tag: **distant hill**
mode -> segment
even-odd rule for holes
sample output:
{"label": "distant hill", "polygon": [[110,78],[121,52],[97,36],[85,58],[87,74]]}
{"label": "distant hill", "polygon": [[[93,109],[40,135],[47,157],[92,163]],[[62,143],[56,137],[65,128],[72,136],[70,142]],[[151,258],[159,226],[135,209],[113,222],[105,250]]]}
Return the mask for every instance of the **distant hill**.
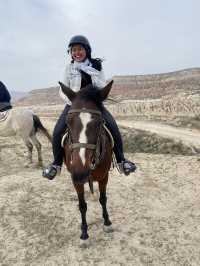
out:
{"label": "distant hill", "polygon": [[63,100],[60,98],[59,93],[59,87],[50,87],[48,88],[32,90],[24,97],[15,102],[15,105],[22,105],[20,106],[27,105],[52,105],[59,104],[63,103]]}
{"label": "distant hill", "polygon": [[121,95],[123,98],[130,99],[130,98],[135,99],[147,99],[145,98],[153,99],[157,99],[163,97],[163,96],[174,95],[174,96],[181,93],[193,94],[195,93],[200,94],[200,68],[194,68],[190,69],[187,69],[168,73],[158,74],[145,75],[125,76],[114,76],[114,87],[112,91],[113,95],[117,96]]}
{"label": "distant hill", "polygon": [[[193,68],[167,73],[162,74],[140,75],[118,76],[113,76],[114,84],[110,96],[121,101],[121,100],[130,99],[142,100],[143,99],[158,99],[164,96],[176,96],[180,94],[188,94],[186,95],[195,94],[200,94],[200,68]],[[16,105],[50,105],[59,104],[63,103],[58,94],[59,89],[60,88],[56,87],[34,90],[28,93],[28,95],[23,98],[19,99],[16,103]]]}
{"label": "distant hill", "polygon": [[25,92],[11,91],[10,92],[12,99],[12,101],[16,101],[26,96],[28,93]]}

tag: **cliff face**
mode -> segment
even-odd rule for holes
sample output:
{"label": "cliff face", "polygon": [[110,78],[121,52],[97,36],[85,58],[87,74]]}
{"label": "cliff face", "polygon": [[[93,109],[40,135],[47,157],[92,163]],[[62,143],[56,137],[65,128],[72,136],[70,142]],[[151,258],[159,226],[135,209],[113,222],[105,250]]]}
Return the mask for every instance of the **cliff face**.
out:
{"label": "cliff face", "polygon": [[[200,95],[200,68],[194,68],[168,73],[161,74],[126,76],[113,76],[114,84],[110,96],[121,101],[127,99],[132,100],[159,99],[163,97],[170,97],[168,96],[176,97],[179,95],[193,95],[195,94]],[[16,105],[50,105],[61,104],[64,102],[60,98],[58,92],[58,87],[50,87],[52,88],[40,89],[31,91],[26,97],[16,102]]]}
{"label": "cliff face", "polygon": [[200,68],[193,68],[195,69],[190,69],[173,72],[169,73],[161,74],[146,75],[126,76],[115,76],[114,79],[114,88],[113,86],[112,94],[116,96],[122,94],[123,98],[130,99],[130,97],[133,99],[141,99],[150,98],[154,99],[169,95],[175,95],[185,93],[187,94],[196,93],[200,94]]}

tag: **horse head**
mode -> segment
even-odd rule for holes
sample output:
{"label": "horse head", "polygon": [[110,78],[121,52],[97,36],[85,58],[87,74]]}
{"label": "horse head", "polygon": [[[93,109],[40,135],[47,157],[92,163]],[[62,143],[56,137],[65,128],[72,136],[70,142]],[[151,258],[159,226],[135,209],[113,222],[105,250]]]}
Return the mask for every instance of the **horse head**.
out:
{"label": "horse head", "polygon": [[100,145],[99,144],[104,129],[103,126],[104,123],[101,112],[102,103],[108,96],[112,87],[113,81],[110,81],[105,87],[101,89],[97,88],[90,84],[83,88],[77,92],[72,91],[71,89],[60,82],[59,83],[64,94],[68,97],[72,104],[67,116],[67,122],[69,137],[69,142],[65,144],[66,164],[69,171],[71,172],[73,181],[75,183],[85,183],[90,175],[91,171],[95,171],[96,168],[99,162]]}

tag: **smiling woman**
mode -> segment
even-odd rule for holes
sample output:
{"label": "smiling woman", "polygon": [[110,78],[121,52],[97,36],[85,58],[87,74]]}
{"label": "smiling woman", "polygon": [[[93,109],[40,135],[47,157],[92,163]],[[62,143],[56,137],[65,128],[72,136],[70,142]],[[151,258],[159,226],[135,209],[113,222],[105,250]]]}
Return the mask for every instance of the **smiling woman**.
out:
{"label": "smiling woman", "polygon": [[[68,51],[71,56],[71,63],[67,65],[65,70],[63,83],[71,89],[71,93],[76,92],[82,90],[89,85],[92,85],[92,88],[97,88],[99,91],[106,86],[106,80],[105,78],[101,59],[96,58],[92,58],[91,53],[92,49],[88,40],[85,36],[80,35],[76,35],[71,38],[68,45]],[[68,123],[66,122],[71,105],[70,97],[67,97],[63,92],[63,88],[61,85],[60,91],[60,95],[67,103],[64,110],[56,124],[53,135],[53,150],[54,160],[43,172],[43,176],[51,181],[55,177],[57,173],[60,173],[63,162],[64,151],[61,146],[61,140],[67,129]],[[115,120],[109,112],[101,102],[101,106],[102,116],[106,123],[106,125],[110,131],[114,140],[114,151],[116,158],[117,162],[122,173],[128,175],[136,170],[135,164],[125,159],[123,151],[123,145],[121,135],[119,129]],[[90,96],[98,105],[99,103],[100,92],[98,94],[94,89],[90,90]],[[89,119],[87,115],[84,114],[84,120]],[[81,149],[82,159],[84,151],[81,147]]]}
{"label": "smiling woman", "polygon": [[83,61],[86,57],[86,50],[81,45],[77,44],[78,45],[74,45],[71,50],[71,54],[75,61],[79,62]]}

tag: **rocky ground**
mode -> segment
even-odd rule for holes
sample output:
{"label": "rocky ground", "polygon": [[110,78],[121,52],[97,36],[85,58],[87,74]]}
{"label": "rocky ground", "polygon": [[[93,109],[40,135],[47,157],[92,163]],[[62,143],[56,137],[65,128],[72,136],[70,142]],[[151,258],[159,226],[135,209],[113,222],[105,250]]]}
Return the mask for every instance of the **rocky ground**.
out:
{"label": "rocky ground", "polygon": [[[80,218],[76,193],[73,188],[70,176],[64,168],[60,176],[51,182],[42,178],[40,169],[34,167],[24,168],[26,150],[21,140],[13,138],[0,138],[0,265],[8,266],[17,265],[49,265],[149,265],[157,266],[166,265],[174,266],[181,265],[199,265],[200,257],[200,182],[199,178],[200,168],[199,155],[188,156],[167,154],[138,153],[134,154],[128,153],[126,157],[135,161],[138,167],[137,172],[127,177],[120,174],[115,170],[111,171],[108,187],[108,208],[113,225],[114,231],[108,234],[104,232],[102,226],[101,210],[98,200],[97,186],[95,184],[95,193],[92,197],[86,185],[86,197],[88,204],[87,216],[89,227],[90,243],[89,247],[84,249],[79,247],[80,225]],[[44,137],[39,137],[43,147],[44,164],[51,162],[51,146]],[[52,129],[52,122],[45,121],[48,128]],[[34,152],[34,162],[37,156]]]}

